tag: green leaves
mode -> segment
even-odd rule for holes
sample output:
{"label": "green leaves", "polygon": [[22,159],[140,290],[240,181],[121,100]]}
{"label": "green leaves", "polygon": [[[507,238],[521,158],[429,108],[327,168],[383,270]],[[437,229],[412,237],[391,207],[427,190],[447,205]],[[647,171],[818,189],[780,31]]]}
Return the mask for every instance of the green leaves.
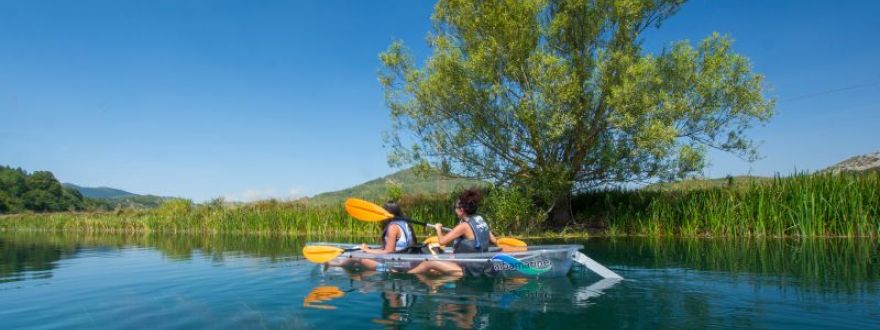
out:
{"label": "green leaves", "polygon": [[78,191],[68,188],[64,188],[51,172],[45,171],[37,171],[30,174],[20,169],[14,169],[4,166],[0,166],[0,213],[14,213],[28,211],[46,212],[76,210],[82,210],[86,208],[87,201]]}
{"label": "green leaves", "polygon": [[656,177],[682,177],[702,170],[706,148],[724,149],[746,158],[755,156],[754,146],[745,136],[745,131],[755,122],[766,121],[772,114],[773,102],[764,96],[762,76],[752,73],[748,59],[733,52],[731,39],[714,33],[694,48],[686,42],[676,42],[656,55],[641,50],[640,34],[648,28],[660,26],[663,20],[676,12],[683,1],[643,0],[612,0],[584,1],[572,0],[486,1],[440,0],[433,15],[434,29],[428,40],[434,52],[420,68],[401,42],[395,42],[379,57],[384,66],[379,75],[392,116],[393,129],[385,138],[392,150],[389,160],[395,165],[429,162],[436,166],[443,163],[456,173],[489,179],[498,184],[516,184],[529,188],[531,196],[547,207],[574,190],[586,189],[620,181],[638,181]]}

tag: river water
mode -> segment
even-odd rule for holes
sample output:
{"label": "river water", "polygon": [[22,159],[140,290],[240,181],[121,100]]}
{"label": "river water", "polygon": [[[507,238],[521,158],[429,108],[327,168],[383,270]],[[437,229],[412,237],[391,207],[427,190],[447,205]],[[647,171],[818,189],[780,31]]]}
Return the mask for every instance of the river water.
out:
{"label": "river water", "polygon": [[[880,243],[871,239],[751,239],[658,239],[642,238],[547,241],[528,240],[530,245],[549,243],[584,244],[584,252],[626,278],[622,281],[605,280],[583,268],[575,268],[566,277],[550,279],[469,279],[421,278],[408,275],[376,273],[354,273],[313,264],[301,258],[301,249],[306,241],[328,241],[334,238],[239,236],[105,235],[0,232],[0,329],[140,328],[285,328],[300,329],[427,328],[527,329],[692,328],[825,329],[829,328],[880,329]],[[358,242],[350,238],[336,238],[340,241]]]}

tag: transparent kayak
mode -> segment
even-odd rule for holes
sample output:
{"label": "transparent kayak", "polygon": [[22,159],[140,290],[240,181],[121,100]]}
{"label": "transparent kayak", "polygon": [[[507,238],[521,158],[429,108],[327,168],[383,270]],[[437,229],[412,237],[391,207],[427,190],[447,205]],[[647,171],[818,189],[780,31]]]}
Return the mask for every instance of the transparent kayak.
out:
{"label": "transparent kayak", "polygon": [[[393,271],[404,272],[415,267],[422,262],[432,260],[446,261],[458,263],[461,267],[470,266],[485,267],[489,270],[487,274],[504,277],[556,277],[563,276],[569,272],[575,259],[583,245],[538,245],[529,246],[522,251],[506,252],[496,248],[488,252],[478,253],[462,253],[454,254],[448,247],[444,253],[432,254],[428,253],[422,254],[401,253],[383,254],[370,254],[355,250],[341,253],[330,265],[356,265],[358,260],[371,259],[380,263],[382,269]],[[317,245],[332,246],[344,249],[351,249],[360,246],[355,244],[324,242],[313,242],[306,245]]]}

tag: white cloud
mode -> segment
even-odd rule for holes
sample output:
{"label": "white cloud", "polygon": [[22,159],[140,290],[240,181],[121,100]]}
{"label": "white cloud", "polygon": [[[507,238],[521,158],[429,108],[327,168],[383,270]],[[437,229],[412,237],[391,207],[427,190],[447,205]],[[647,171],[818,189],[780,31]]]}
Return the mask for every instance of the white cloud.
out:
{"label": "white cloud", "polygon": [[268,188],[251,188],[239,193],[224,194],[223,198],[228,201],[249,202],[272,199],[283,200],[294,200],[305,196],[301,191],[301,189],[294,187],[287,189],[286,193],[282,190],[280,191],[275,188],[270,187]]}
{"label": "white cloud", "polygon": [[301,190],[297,188],[290,188],[288,191],[288,197],[291,199],[296,199],[300,198],[305,197],[305,193],[304,195]]}

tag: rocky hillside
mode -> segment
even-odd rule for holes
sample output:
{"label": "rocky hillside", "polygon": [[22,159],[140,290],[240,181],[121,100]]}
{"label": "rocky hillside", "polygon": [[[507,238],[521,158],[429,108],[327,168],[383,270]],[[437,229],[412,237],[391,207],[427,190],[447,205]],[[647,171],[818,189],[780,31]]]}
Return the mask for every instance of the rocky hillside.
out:
{"label": "rocky hillside", "polygon": [[868,154],[852,157],[827,168],[820,172],[831,172],[835,173],[846,172],[853,172],[875,170],[880,170],[880,151]]}

